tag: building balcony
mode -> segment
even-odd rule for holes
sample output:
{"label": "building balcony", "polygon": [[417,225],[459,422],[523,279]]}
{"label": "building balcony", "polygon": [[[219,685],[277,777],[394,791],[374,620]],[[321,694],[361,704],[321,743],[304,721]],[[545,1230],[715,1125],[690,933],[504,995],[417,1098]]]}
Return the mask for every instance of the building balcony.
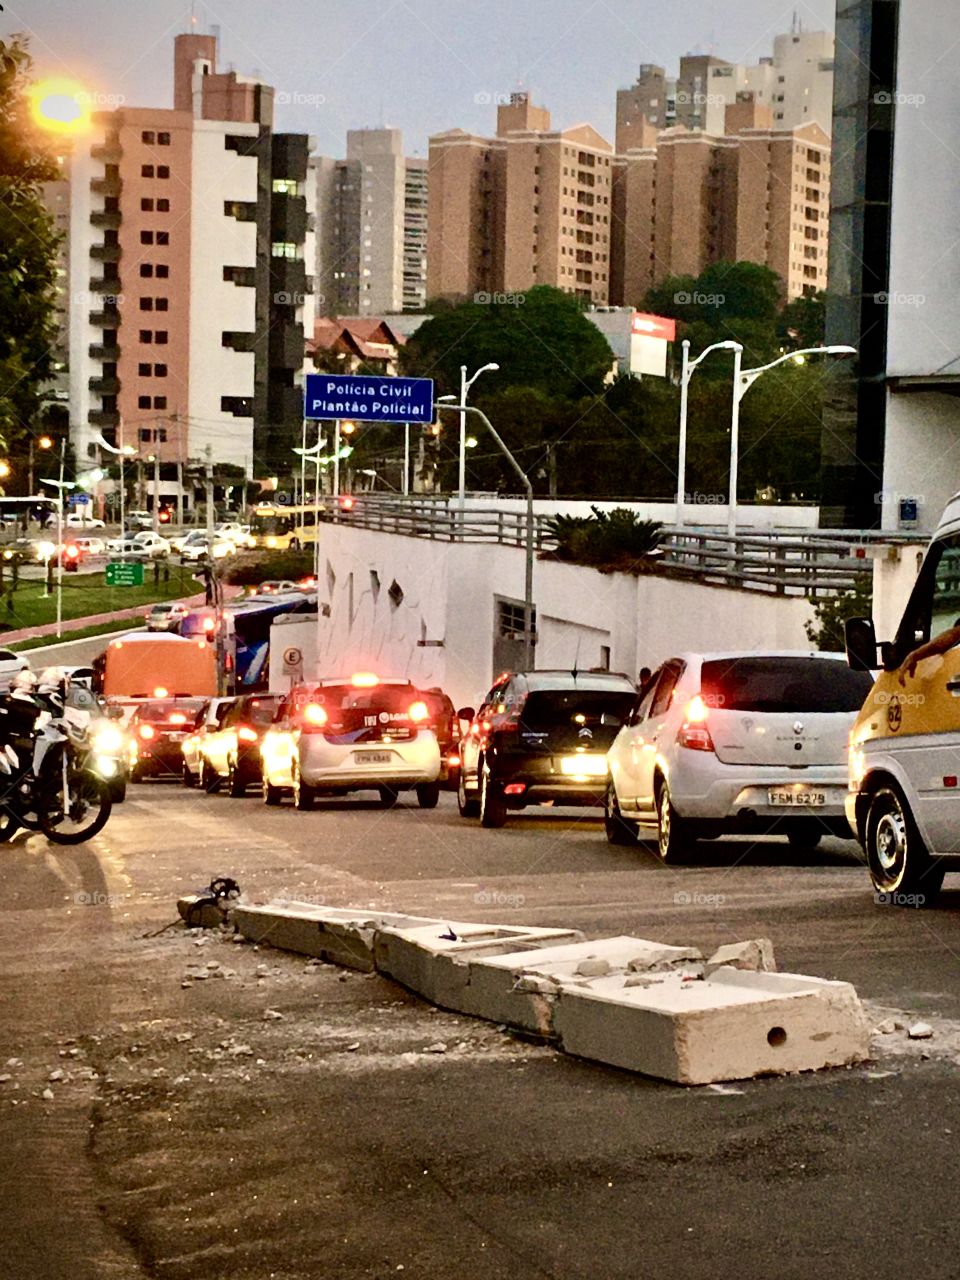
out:
{"label": "building balcony", "polygon": [[89,292],[96,293],[114,295],[119,294],[120,290],[120,280],[118,276],[114,277],[91,278],[89,282]]}
{"label": "building balcony", "polygon": [[301,245],[304,241],[307,229],[306,197],[277,193],[271,196],[271,241]]}
{"label": "building balcony", "polygon": [[98,327],[111,328],[118,327],[121,319],[119,308],[113,307],[109,307],[101,310],[92,311],[88,315],[89,323],[93,326]]}
{"label": "building balcony", "polygon": [[88,389],[93,393],[101,395],[115,395],[119,393],[120,387],[120,383],[118,378],[114,376],[110,377],[105,377],[93,376],[88,379]]}
{"label": "building balcony", "polygon": [[271,258],[270,273],[270,284],[274,305],[298,305],[306,293],[306,273],[305,264],[302,260],[281,258]]}
{"label": "building balcony", "polygon": [[254,352],[258,335],[254,332],[230,331],[222,331],[222,346],[237,352],[250,353]]}
{"label": "building balcony", "polygon": [[93,426],[104,428],[115,428],[119,426],[120,416],[118,410],[93,410],[88,412],[88,423]]}
{"label": "building balcony", "polygon": [[270,367],[297,370],[303,366],[305,355],[305,340],[303,326],[298,324],[280,324],[271,329],[269,338],[268,361]]}
{"label": "building balcony", "polygon": [[256,287],[256,268],[252,266],[223,266],[223,281],[244,287]]}
{"label": "building balcony", "polygon": [[119,229],[123,217],[119,211],[108,211],[104,210],[91,213],[90,218],[91,225],[97,228],[115,230]]}
{"label": "building balcony", "polygon": [[122,180],[117,176],[106,176],[102,178],[95,178],[91,180],[90,185],[91,192],[105,196],[114,196],[119,197],[122,191]]}
{"label": "building balcony", "polygon": [[304,392],[302,387],[293,387],[273,384],[268,387],[267,396],[267,412],[268,420],[275,423],[302,423],[304,405]]}
{"label": "building balcony", "polygon": [[271,160],[271,179],[288,179],[300,182],[306,180],[309,151],[309,140],[306,135],[274,133],[272,137]]}
{"label": "building balcony", "polygon": [[121,255],[121,249],[119,245],[98,244],[91,246],[90,257],[101,262],[119,262]]}
{"label": "building balcony", "polygon": [[101,144],[97,144],[91,147],[90,152],[91,157],[106,164],[120,164],[122,153],[119,141],[108,141]]}
{"label": "building balcony", "polygon": [[[114,361],[118,360],[120,353],[119,345],[114,344],[108,345],[95,343],[88,346],[88,354],[90,358],[99,360],[110,361]],[[119,321],[119,315],[115,318]]]}

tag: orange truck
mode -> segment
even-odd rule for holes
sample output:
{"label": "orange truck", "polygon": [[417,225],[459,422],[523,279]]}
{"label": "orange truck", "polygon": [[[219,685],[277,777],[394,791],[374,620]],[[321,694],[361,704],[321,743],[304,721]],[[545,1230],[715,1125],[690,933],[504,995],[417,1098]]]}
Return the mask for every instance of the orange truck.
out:
{"label": "orange truck", "polygon": [[218,695],[218,672],[215,646],[206,640],[166,634],[146,634],[134,633],[112,641],[95,665],[99,690],[107,699],[213,697]]}

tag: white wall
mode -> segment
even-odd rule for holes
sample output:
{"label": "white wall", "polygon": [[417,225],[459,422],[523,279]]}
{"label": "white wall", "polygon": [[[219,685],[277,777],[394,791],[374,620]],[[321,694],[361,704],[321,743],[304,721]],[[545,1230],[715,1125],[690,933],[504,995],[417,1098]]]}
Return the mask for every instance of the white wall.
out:
{"label": "white wall", "polygon": [[[319,598],[330,605],[330,618],[320,620],[320,673],[332,676],[369,668],[383,675],[404,675],[423,685],[441,684],[457,703],[473,703],[493,678],[494,599],[496,595],[522,600],[525,558],[520,548],[439,543],[342,526],[325,526],[320,551]],[[803,625],[812,612],[803,599],[770,596],[661,578],[602,573],[583,567],[537,560],[533,587],[540,633],[537,665],[587,668],[600,663],[601,646],[610,647],[610,667],[635,676],[643,665],[654,666],[675,652],[744,647],[808,647]],[[308,679],[318,626],[312,621],[298,626],[296,643],[304,648]],[[280,681],[279,655],[293,633],[285,627],[280,644],[272,644],[272,676]],[[388,590],[395,580],[403,591],[403,601],[394,606]],[[378,591],[370,571],[379,577]],[[444,641],[440,646],[419,641]]]}
{"label": "white wall", "polygon": [[223,212],[225,200],[257,201],[257,158],[226,149],[224,142],[226,133],[256,136],[257,125],[195,120],[192,150],[192,177],[190,285],[191,307],[190,327],[189,414],[189,456],[202,459],[206,445],[211,445],[213,461],[251,467],[253,447],[253,417],[236,417],[221,410],[221,397],[228,395],[254,397],[254,353],[236,352],[222,345],[223,331],[255,332],[255,289],[223,280],[224,265],[252,266],[256,264],[256,224],[241,222]]}
{"label": "white wall", "polygon": [[901,498],[914,498],[918,500],[919,530],[929,532],[934,530],[948,501],[960,488],[960,400],[950,395],[932,392],[888,392],[887,399],[881,521],[883,529],[896,529],[898,525],[898,503]]}

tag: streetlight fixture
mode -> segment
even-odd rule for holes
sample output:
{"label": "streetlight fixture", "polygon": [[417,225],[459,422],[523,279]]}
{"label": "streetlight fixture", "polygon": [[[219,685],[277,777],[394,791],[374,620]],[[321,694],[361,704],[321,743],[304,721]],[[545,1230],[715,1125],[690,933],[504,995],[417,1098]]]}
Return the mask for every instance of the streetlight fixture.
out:
{"label": "streetlight fixture", "polygon": [[742,370],[741,365],[743,346],[737,342],[734,346],[734,376],[731,423],[728,517],[728,534],[734,537],[736,530],[736,510],[738,466],[739,406],[745,393],[761,375],[778,366],[788,362],[802,364],[809,356],[848,356],[857,354],[857,348],[839,344],[807,348],[784,354],[765,365],[749,370]]}
{"label": "streetlight fixture", "polygon": [[743,350],[734,340],[725,340],[710,345],[693,360],[689,359],[690,340],[684,339],[682,343],[682,352],[680,416],[678,455],[678,470],[675,523],[678,527],[682,525],[684,516],[687,433],[688,391],[689,382],[693,373],[706,356],[717,350]]}
{"label": "streetlight fixture", "polygon": [[115,446],[109,443],[102,434],[98,433],[94,438],[96,444],[111,454],[119,457],[120,485],[120,536],[122,541],[125,534],[125,501],[124,460],[135,457],[137,451],[130,445]]}
{"label": "streetlight fixture", "polygon": [[528,670],[533,669],[535,662],[535,652],[533,618],[533,577],[534,555],[534,515],[532,483],[487,417],[479,408],[467,406],[463,400],[458,404],[449,402],[454,400],[454,396],[443,396],[438,399],[438,408],[447,408],[460,412],[462,421],[467,413],[476,415],[487,429],[521,481],[526,492],[527,508],[525,550],[524,643],[525,665]]}
{"label": "streetlight fixture", "polygon": [[[466,408],[460,414],[458,488],[458,503],[462,520],[465,504],[466,460]],[[468,380],[467,375],[467,366],[461,366],[460,404],[466,406],[469,390],[484,372],[498,372],[500,367],[497,362],[491,362],[478,369]],[[453,397],[442,397],[444,401]]]}

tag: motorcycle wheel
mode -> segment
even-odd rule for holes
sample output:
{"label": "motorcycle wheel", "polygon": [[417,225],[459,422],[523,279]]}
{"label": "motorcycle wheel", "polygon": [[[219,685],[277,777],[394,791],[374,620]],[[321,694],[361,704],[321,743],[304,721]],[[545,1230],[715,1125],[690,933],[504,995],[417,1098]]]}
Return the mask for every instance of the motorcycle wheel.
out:
{"label": "motorcycle wheel", "polygon": [[9,842],[22,825],[17,817],[8,810],[0,811],[0,843],[5,843]]}
{"label": "motorcycle wheel", "polygon": [[104,827],[111,813],[112,803],[108,783],[88,771],[71,770],[68,775],[66,804],[63,797],[62,788],[58,786],[50,797],[49,806],[40,814],[40,829],[49,840],[59,845],[75,845],[90,839]]}

